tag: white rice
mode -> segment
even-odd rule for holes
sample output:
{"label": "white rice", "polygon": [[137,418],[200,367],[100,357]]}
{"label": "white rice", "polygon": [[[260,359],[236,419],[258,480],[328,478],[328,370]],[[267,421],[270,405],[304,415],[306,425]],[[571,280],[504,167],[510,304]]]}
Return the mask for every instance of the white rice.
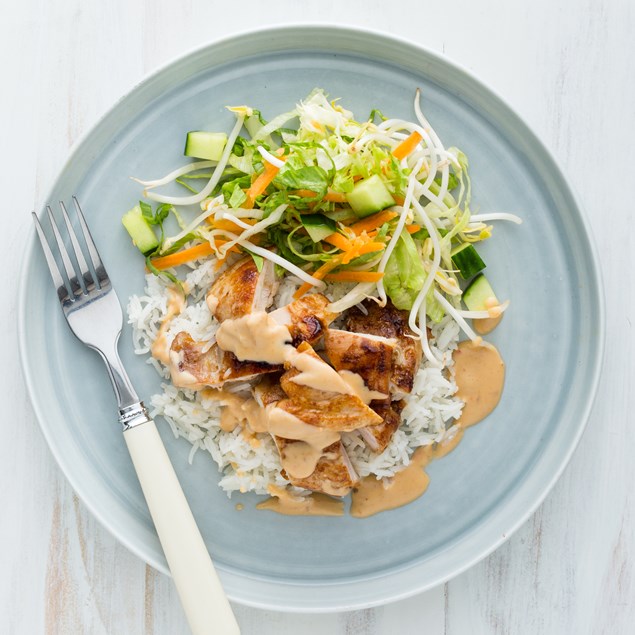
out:
{"label": "white rice", "polygon": [[[222,474],[219,485],[229,496],[235,491],[266,494],[268,485],[289,485],[280,474],[281,466],[275,445],[269,434],[245,435],[238,427],[231,433],[220,429],[220,408],[217,401],[203,398],[199,392],[176,388],[167,382],[161,385],[163,391],[150,398],[152,417],[162,416],[170,425],[175,437],[185,437],[192,445],[190,463],[199,449],[209,452]],[[402,413],[402,423],[384,452],[378,455],[370,451],[357,432],[343,434],[342,439],[353,465],[360,476],[374,474],[379,478],[393,475],[409,463],[410,457],[416,448],[442,439],[449,424],[460,415],[463,403],[455,397],[456,385],[451,375],[452,353],[458,342],[459,328],[449,316],[441,322],[430,326],[432,331],[431,348],[446,360],[445,369],[434,368],[424,363],[417,373],[413,390]],[[189,293],[187,307],[171,321],[166,332],[168,346],[179,331],[187,331],[196,340],[213,344],[218,324],[212,317],[205,302],[205,295],[213,281],[226,267],[215,270],[215,261],[209,260],[191,266],[185,280],[185,287]],[[134,352],[145,357],[163,378],[169,378],[168,370],[150,355],[150,350],[167,310],[168,288],[163,280],[147,274],[144,294],[130,297],[127,309],[129,323],[132,327]],[[274,306],[279,307],[289,303],[300,282],[292,276],[286,276],[274,300]],[[350,290],[351,285],[328,285],[325,293],[334,302]],[[232,385],[231,391],[245,390],[247,385]]]}

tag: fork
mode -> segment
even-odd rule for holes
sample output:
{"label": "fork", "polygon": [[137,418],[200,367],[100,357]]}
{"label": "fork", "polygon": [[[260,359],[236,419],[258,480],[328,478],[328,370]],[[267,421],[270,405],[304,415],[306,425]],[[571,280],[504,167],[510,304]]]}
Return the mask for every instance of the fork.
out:
{"label": "fork", "polygon": [[[49,244],[37,214],[32,213],[36,228],[64,315],[71,330],[80,341],[97,352],[104,361],[115,392],[123,434],[189,624],[194,635],[236,634],[240,631],[193,516],[155,425],[134,389],[120,360],[117,348],[123,322],[121,306],[90,232],[77,199],[74,195],[73,202],[92,268],[88,264],[64,203],[60,202],[65,229],[71,244],[76,266],[72,261],[50,205],[46,208],[55,241]],[[63,272],[59,269],[54,253],[54,249],[63,265]]]}

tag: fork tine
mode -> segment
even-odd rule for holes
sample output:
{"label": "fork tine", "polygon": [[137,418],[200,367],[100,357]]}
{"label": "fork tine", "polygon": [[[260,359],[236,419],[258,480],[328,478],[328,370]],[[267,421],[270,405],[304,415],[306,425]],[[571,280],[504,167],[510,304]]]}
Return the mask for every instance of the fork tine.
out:
{"label": "fork tine", "polygon": [[77,274],[71,261],[63,241],[53,214],[51,206],[46,207],[50,223],[52,227],[54,235],[62,260],[71,288],[72,293],[76,296],[82,295],[83,291],[78,280]]}
{"label": "fork tine", "polygon": [[98,283],[101,288],[110,283],[109,278],[93,239],[80,206],[77,198],[73,196],[73,200],[78,216],[83,234],[90,256],[97,278]]}
{"label": "fork tine", "polygon": [[74,230],[70,221],[67,210],[63,201],[59,202],[67,229],[70,237],[74,253],[79,266],[84,283],[86,287],[86,291],[89,292],[94,289],[95,285],[91,272],[88,266]]}
{"label": "fork tine", "polygon": [[32,214],[35,224],[36,229],[47,263],[50,273],[57,291],[59,301],[63,303],[69,296],[69,294],[61,273],[48,243],[38,217],[33,211]]}

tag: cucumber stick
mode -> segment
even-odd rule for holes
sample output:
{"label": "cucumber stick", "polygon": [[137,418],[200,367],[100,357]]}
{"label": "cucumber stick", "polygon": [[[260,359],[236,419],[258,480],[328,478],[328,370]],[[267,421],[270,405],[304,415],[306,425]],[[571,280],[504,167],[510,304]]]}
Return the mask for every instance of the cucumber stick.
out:
{"label": "cucumber stick", "polygon": [[185,156],[214,161],[218,161],[222,158],[223,151],[227,142],[227,135],[224,133],[218,133],[203,131],[189,131],[187,135],[184,153]]}
{"label": "cucumber stick", "polygon": [[320,214],[301,214],[301,221],[305,229],[314,243],[319,242],[336,231],[337,229],[336,223],[332,220]]}
{"label": "cucumber stick", "polygon": [[463,292],[463,300],[469,311],[482,311],[487,310],[493,306],[498,305],[499,302],[490,284],[485,275],[481,273],[474,278],[474,279]]}
{"label": "cucumber stick", "polygon": [[122,216],[122,223],[129,234],[135,246],[145,255],[149,254],[157,248],[159,244],[156,234],[152,227],[143,216],[140,206],[137,205]]}
{"label": "cucumber stick", "polygon": [[454,265],[459,271],[461,276],[467,280],[483,270],[486,266],[473,245],[467,243],[459,246],[451,251],[451,258]]}
{"label": "cucumber stick", "polygon": [[394,200],[383,181],[377,174],[358,182],[350,193],[346,194],[347,200],[352,209],[358,217],[363,218],[391,206],[395,204]]}

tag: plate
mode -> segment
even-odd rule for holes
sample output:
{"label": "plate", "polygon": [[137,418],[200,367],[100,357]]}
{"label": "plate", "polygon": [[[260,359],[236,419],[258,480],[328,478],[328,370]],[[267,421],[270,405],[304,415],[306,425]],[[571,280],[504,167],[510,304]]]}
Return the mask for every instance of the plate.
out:
{"label": "plate", "polygon": [[[503,542],[537,507],[562,472],[584,429],[600,373],[604,323],[598,267],[584,217],[554,159],[517,115],[489,89],[455,64],[412,44],[371,32],[312,26],[256,31],[209,45],[176,60],[142,82],[105,115],[74,151],[45,201],[69,200],[72,193],[78,194],[121,301],[143,289],[143,268],[119,220],[140,194],[130,175],[153,178],[181,164],[184,132],[194,129],[229,129],[234,118],[223,106],[247,103],[261,108],[266,118],[286,110],[319,85],[362,118],[374,107],[395,117],[413,118],[412,104],[415,87],[422,87],[424,110],[446,145],[459,145],[470,158],[475,210],[516,212],[526,220],[522,226],[498,223],[493,239],[482,248],[488,274],[500,297],[512,300],[509,314],[491,338],[508,364],[504,395],[496,412],[468,432],[457,450],[429,467],[431,483],[427,494],[409,506],[366,519],[287,517],[255,510],[256,496],[241,497],[243,512],[215,486],[220,476],[210,457],[200,452],[188,465],[189,443],[173,438],[165,422],[159,424],[164,441],[230,599],[253,606],[292,611],[350,610],[400,599],[440,584],[477,562]],[[62,318],[44,261],[33,237],[26,253],[21,284],[19,327],[24,374],[41,428],[61,468],[85,504],[122,543],[156,569],[168,571],[116,420],[115,402],[100,359],[74,339]],[[161,383],[152,368],[132,353],[130,328],[125,328],[119,347],[138,393],[148,399]]]}

